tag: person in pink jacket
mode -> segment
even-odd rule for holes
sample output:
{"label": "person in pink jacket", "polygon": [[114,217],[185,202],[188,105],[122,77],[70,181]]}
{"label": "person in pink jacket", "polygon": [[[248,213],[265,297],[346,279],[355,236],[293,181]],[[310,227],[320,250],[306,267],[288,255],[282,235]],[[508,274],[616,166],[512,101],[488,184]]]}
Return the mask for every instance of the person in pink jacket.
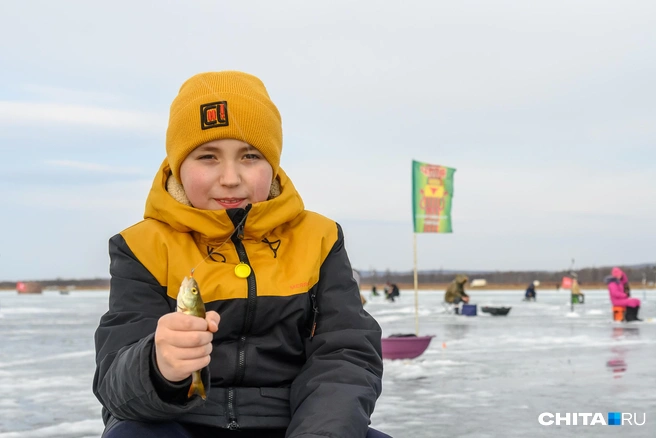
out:
{"label": "person in pink jacket", "polygon": [[625,273],[618,267],[614,267],[611,272],[611,276],[607,277],[606,280],[611,301],[614,306],[619,306],[626,307],[625,318],[626,321],[631,321],[638,320],[638,313],[641,303],[639,299],[630,297],[625,291],[628,290],[628,279]]}

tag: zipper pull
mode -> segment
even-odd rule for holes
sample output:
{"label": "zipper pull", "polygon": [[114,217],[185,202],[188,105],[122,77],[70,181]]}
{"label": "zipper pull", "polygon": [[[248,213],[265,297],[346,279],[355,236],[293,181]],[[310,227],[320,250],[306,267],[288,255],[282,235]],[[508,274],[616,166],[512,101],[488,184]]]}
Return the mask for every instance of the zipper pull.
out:
{"label": "zipper pull", "polygon": [[239,240],[243,240],[244,236],[244,224],[246,220],[246,218],[252,207],[252,204],[248,204],[244,209],[242,216],[237,227],[237,236]]}
{"label": "zipper pull", "polygon": [[237,228],[237,236],[239,240],[243,240],[244,236],[244,226],[243,222],[239,224]]}
{"label": "zipper pull", "polygon": [[319,313],[318,308],[315,303],[316,303],[316,295],[312,294],[311,297],[312,304],[313,308],[313,318],[311,332],[310,336],[310,340],[311,342],[315,334],[317,323],[317,316]]}
{"label": "zipper pull", "polygon": [[236,420],[232,419],[228,426],[227,426],[229,430],[239,430],[240,428],[240,427]]}
{"label": "zipper pull", "polygon": [[313,322],[310,336],[310,340],[311,342],[314,336],[317,324],[316,320],[317,318],[318,311],[316,308],[313,312]]}

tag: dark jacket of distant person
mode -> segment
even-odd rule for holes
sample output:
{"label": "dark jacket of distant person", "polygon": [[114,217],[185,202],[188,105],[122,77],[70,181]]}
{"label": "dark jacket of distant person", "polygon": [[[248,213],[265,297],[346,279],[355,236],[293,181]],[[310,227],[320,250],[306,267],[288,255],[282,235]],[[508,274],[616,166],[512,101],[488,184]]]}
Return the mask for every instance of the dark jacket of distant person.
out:
{"label": "dark jacket of distant person", "polygon": [[444,297],[444,301],[448,303],[457,303],[461,301],[463,297],[468,297],[464,290],[464,287],[468,280],[467,276],[461,274],[457,274],[455,278],[449,285],[447,289]]}

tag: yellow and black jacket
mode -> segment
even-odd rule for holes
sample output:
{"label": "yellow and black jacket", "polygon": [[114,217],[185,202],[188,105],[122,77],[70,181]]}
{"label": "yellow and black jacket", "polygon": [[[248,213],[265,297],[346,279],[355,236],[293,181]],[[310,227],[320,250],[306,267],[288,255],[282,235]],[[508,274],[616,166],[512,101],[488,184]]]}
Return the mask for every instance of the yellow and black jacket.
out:
{"label": "yellow and black jacket", "polygon": [[[341,228],[334,221],[305,210],[299,194],[281,169],[279,176],[281,195],[246,209],[212,211],[196,209],[180,203],[167,192],[166,185],[170,172],[165,162],[158,172],[147,200],[145,219],[110,239],[111,285],[108,312],[102,317],[95,336],[97,366],[93,385],[94,393],[102,404],[106,430],[119,420],[163,421],[170,420],[232,429],[287,428],[287,437],[364,437],[375,402],[382,389],[381,328],[363,308],[345,248]],[[214,336],[210,365],[201,372],[209,395],[205,402],[197,396],[187,401],[186,394],[190,382],[170,383],[162,377],[154,363],[154,335],[159,317],[175,310],[175,301],[181,281],[193,269],[207,310],[216,310],[221,316],[220,328]],[[253,269],[247,278],[238,278],[234,266],[244,262]],[[317,329],[310,335],[314,321]]]}

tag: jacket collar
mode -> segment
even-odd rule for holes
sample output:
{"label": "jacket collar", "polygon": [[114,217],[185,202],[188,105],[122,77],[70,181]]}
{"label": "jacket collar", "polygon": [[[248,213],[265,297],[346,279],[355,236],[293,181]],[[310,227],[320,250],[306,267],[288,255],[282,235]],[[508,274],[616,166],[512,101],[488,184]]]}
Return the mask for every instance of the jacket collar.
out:
{"label": "jacket collar", "polygon": [[[618,284],[622,283],[622,281],[611,275],[604,278],[604,282],[607,284],[614,283],[618,283]],[[624,280],[624,278],[621,279]]]}

